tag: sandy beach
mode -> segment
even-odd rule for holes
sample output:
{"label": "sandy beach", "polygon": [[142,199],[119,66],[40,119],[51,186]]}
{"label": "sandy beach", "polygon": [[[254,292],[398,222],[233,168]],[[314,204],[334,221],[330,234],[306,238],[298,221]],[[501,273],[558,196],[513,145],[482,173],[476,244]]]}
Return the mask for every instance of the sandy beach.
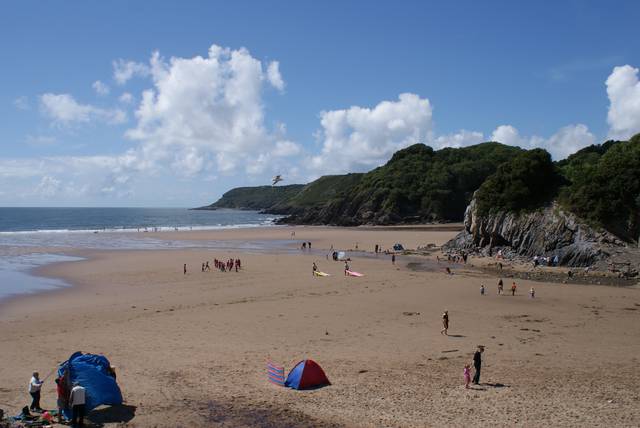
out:
{"label": "sandy beach", "polygon": [[[389,255],[371,253],[376,243],[385,249],[400,241],[409,249],[430,244],[441,245],[457,233],[449,228],[382,228],[276,227],[272,228],[148,234],[152,237],[193,240],[258,240],[291,241],[290,249],[245,252],[205,249],[122,251],[75,251],[87,260],[49,265],[37,273],[70,281],[73,287],[13,299],[0,306],[0,407],[13,414],[30,402],[26,387],[33,369],[44,375],[76,351],[105,354],[116,367],[126,404],[115,411],[97,409],[91,417],[94,426],[169,427],[232,426],[336,426],[359,427],[516,426],[639,427],[640,292],[639,288],[545,283],[517,279],[517,295],[496,295],[498,277],[470,267],[487,262],[471,258],[466,266],[453,266],[453,275],[444,274],[446,263],[436,264],[434,255],[426,257],[433,268],[415,272],[406,265],[420,259],[398,256],[394,266]],[[284,366],[286,371],[307,357],[321,364],[333,385],[308,392],[276,387],[267,381],[265,364],[268,359]],[[479,344],[485,345],[481,385],[468,390],[463,387],[463,368]],[[243,267],[240,272],[201,272],[201,262],[239,256]],[[343,276],[343,264],[326,257],[330,249],[356,249],[351,253],[351,268],[366,275],[360,278]],[[43,388],[42,403],[47,408],[55,407],[55,385],[50,377]],[[442,311],[450,312],[449,336],[440,335]],[[330,277],[314,277],[310,271],[313,262]],[[312,251],[298,250],[298,241],[312,241]],[[535,286],[536,297],[532,300],[526,292]],[[480,296],[480,284],[486,285],[486,295]],[[504,278],[506,292],[512,279]]]}

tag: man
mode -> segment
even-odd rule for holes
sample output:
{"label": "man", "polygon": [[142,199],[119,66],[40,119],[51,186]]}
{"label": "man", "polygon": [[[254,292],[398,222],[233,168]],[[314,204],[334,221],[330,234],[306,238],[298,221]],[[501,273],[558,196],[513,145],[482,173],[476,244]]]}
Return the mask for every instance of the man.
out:
{"label": "man", "polygon": [[33,372],[32,377],[29,384],[29,392],[32,397],[32,402],[29,408],[31,411],[42,412],[40,405],[40,393],[43,382],[44,381],[40,381],[38,372]]}
{"label": "man", "polygon": [[474,354],[473,360],[475,372],[474,376],[473,381],[474,384],[478,385],[480,380],[480,376],[482,361],[482,354],[484,351],[484,346],[480,345],[478,345],[477,350]]}
{"label": "man", "polygon": [[71,391],[69,401],[72,411],[72,420],[71,427],[80,427],[84,426],[85,404],[85,388],[81,386],[78,382],[74,382],[74,386]]}

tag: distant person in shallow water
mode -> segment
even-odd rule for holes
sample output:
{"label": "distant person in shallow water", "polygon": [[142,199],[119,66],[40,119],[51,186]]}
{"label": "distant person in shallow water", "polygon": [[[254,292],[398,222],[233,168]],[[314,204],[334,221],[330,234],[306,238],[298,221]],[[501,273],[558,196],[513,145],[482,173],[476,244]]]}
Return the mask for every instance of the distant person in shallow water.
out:
{"label": "distant person in shallow water", "polygon": [[448,335],[449,321],[449,317],[448,312],[449,311],[445,310],[442,316],[442,319],[443,329],[441,330],[441,334],[446,335]]}

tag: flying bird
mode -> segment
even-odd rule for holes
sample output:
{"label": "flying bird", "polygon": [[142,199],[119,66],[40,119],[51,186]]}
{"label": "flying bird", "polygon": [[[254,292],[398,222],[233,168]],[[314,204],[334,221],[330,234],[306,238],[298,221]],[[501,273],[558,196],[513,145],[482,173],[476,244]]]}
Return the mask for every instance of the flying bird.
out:
{"label": "flying bird", "polygon": [[275,186],[278,182],[283,181],[281,175],[277,175],[272,178],[272,186]]}

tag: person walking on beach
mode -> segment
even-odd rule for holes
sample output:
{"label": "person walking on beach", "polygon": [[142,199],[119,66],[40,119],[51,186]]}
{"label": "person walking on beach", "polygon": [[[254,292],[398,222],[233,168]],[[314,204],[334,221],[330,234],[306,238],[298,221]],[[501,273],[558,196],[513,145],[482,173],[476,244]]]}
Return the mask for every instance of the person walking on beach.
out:
{"label": "person walking on beach", "polygon": [[481,296],[484,296],[485,294],[485,288],[484,284],[481,284],[480,291]]}
{"label": "person walking on beach", "polygon": [[395,262],[396,258],[395,254],[393,254],[391,260],[392,260],[392,264],[395,265]]}
{"label": "person walking on beach", "polygon": [[498,282],[498,295],[502,295],[503,291],[503,281],[501,277]]}
{"label": "person walking on beach", "polygon": [[344,272],[345,276],[349,275],[348,274],[349,269],[350,271],[350,267],[347,261],[345,261]]}
{"label": "person walking on beach", "polygon": [[69,401],[72,411],[72,416],[71,427],[80,427],[84,426],[85,404],[85,388],[81,386],[78,382],[74,382],[74,386],[71,391]]}
{"label": "person walking on beach", "polygon": [[484,346],[480,345],[478,345],[477,350],[474,354],[473,361],[475,371],[473,381],[474,384],[478,385],[480,381],[480,376],[482,361],[482,354],[484,351]]}
{"label": "person walking on beach", "polygon": [[187,271],[187,266],[186,262],[183,266],[183,274],[186,275]]}
{"label": "person walking on beach", "polygon": [[445,310],[442,316],[443,329],[441,330],[441,334],[446,335],[448,336],[449,320],[448,312],[449,311]]}
{"label": "person walking on beach", "polygon": [[41,388],[44,382],[39,379],[39,372],[33,372],[32,377],[29,383],[29,392],[32,398],[32,402],[29,408],[31,411],[42,412],[40,405]]}
{"label": "person walking on beach", "polygon": [[512,292],[512,296],[515,296],[515,294],[517,287],[515,282],[516,281],[512,282],[511,290]]}
{"label": "person walking on beach", "polygon": [[533,287],[532,286],[529,292],[530,298],[535,298],[535,291]]}
{"label": "person walking on beach", "polygon": [[315,276],[318,269],[316,264],[317,263],[313,262],[312,269],[312,276]]}

